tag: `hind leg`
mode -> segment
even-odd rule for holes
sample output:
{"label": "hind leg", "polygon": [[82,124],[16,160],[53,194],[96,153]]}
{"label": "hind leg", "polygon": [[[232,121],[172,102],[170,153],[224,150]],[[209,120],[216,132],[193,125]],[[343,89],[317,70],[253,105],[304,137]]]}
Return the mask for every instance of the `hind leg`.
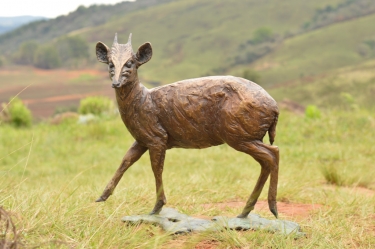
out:
{"label": "hind leg", "polygon": [[261,193],[265,183],[269,175],[271,175],[271,177],[268,195],[268,202],[270,211],[274,214],[276,218],[278,217],[276,201],[277,191],[278,174],[279,154],[278,147],[264,144],[260,141],[253,141],[251,142],[242,142],[238,144],[228,144],[232,147],[237,150],[248,154],[252,156],[255,160],[259,162],[262,168],[257,182],[242,212],[238,217],[243,218],[247,217],[249,213],[253,210],[256,203]]}

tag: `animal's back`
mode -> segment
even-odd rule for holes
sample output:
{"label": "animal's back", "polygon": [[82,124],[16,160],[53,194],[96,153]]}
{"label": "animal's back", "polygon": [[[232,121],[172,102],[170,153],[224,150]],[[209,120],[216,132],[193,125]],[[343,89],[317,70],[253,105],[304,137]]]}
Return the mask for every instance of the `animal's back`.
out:
{"label": "animal's back", "polygon": [[221,144],[225,142],[238,141],[261,140],[277,119],[278,113],[278,108],[274,99],[262,88],[258,85],[252,82],[241,78],[230,76],[215,76],[186,80],[156,88],[151,90],[151,95],[156,107],[156,112],[160,122],[168,134],[168,147],[196,148],[202,148]]}

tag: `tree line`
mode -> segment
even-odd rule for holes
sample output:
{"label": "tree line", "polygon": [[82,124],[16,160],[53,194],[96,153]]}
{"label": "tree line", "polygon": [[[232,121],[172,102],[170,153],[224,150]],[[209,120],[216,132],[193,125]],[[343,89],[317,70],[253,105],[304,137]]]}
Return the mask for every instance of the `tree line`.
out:
{"label": "tree line", "polygon": [[24,65],[31,65],[38,68],[45,69],[51,69],[61,67],[61,66],[73,68],[79,67],[86,64],[89,58],[89,45],[81,36],[63,36],[54,42],[46,44],[41,44],[35,41],[29,41],[22,43],[18,50],[12,55],[12,61],[17,64]]}

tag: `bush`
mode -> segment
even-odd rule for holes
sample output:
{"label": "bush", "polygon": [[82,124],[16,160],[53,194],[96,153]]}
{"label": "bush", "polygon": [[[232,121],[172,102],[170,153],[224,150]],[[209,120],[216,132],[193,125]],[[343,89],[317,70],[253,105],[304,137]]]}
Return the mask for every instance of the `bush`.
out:
{"label": "bush", "polygon": [[14,61],[15,63],[25,65],[33,65],[35,57],[36,52],[39,46],[37,42],[33,41],[30,41],[22,43],[18,52],[15,56]]}
{"label": "bush", "polygon": [[63,65],[72,68],[76,68],[82,66],[86,63],[89,58],[89,46],[87,42],[82,38],[78,36],[64,36],[55,42],[55,46],[58,52],[59,57]]}
{"label": "bush", "polygon": [[34,65],[39,68],[46,69],[51,69],[59,67],[61,65],[61,61],[57,51],[55,47],[49,46],[44,46],[37,49],[34,60]]}
{"label": "bush", "polygon": [[257,44],[265,42],[272,40],[274,35],[272,29],[271,29],[267,27],[262,27],[260,28],[259,28],[253,32],[253,37],[252,42],[253,44]]}
{"label": "bush", "polygon": [[321,113],[319,109],[314,105],[310,105],[306,107],[305,114],[306,118],[315,119],[317,119],[321,117]]}
{"label": "bush", "polygon": [[113,103],[112,100],[106,97],[100,96],[94,96],[92,97],[88,97],[80,101],[80,105],[78,111],[81,114],[88,114],[90,113],[96,115],[101,115],[107,112],[110,112],[113,107]]}
{"label": "bush", "polygon": [[254,70],[248,69],[243,72],[243,78],[247,79],[253,82],[258,83],[260,82],[261,76],[258,72]]}
{"label": "bush", "polygon": [[9,118],[10,116],[9,123],[17,127],[27,126],[31,126],[32,122],[32,117],[31,112],[23,103],[19,98],[14,98],[10,104],[8,108]]}

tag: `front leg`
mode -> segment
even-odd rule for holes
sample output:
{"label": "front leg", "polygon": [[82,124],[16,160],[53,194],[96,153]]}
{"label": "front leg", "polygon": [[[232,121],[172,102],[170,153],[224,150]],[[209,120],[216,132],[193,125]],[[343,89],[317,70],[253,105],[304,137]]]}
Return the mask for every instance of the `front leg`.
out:
{"label": "front leg", "polygon": [[162,209],[162,208],[166,203],[166,198],[164,192],[162,176],[166,151],[166,148],[162,145],[158,146],[149,148],[150,157],[152,168],[154,174],[156,186],[156,203],[150,215],[157,214],[159,214]]}
{"label": "front leg", "polygon": [[124,157],[120,166],[117,170],[115,174],[107,185],[101,196],[95,201],[98,202],[102,202],[107,200],[108,198],[113,192],[118,183],[127,169],[131,166],[147,151],[147,147],[142,147],[144,146],[139,145],[137,141],[135,141]]}

